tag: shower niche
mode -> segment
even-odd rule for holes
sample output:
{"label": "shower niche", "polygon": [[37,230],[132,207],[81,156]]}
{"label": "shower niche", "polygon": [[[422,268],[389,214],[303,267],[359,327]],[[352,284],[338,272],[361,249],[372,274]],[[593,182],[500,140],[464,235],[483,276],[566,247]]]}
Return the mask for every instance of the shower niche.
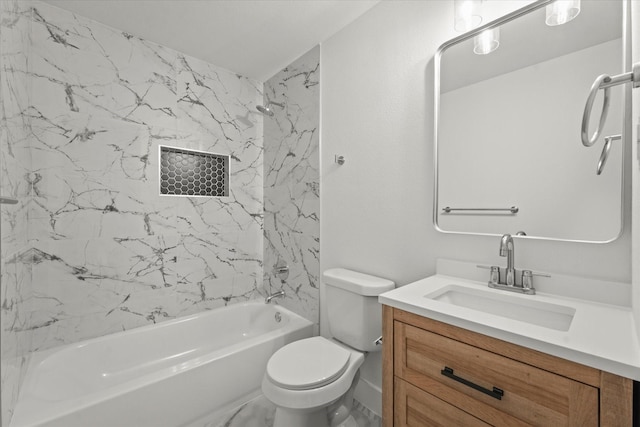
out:
{"label": "shower niche", "polygon": [[229,197],[229,156],[214,153],[167,146],[160,146],[160,162],[159,173],[160,195],[199,197]]}

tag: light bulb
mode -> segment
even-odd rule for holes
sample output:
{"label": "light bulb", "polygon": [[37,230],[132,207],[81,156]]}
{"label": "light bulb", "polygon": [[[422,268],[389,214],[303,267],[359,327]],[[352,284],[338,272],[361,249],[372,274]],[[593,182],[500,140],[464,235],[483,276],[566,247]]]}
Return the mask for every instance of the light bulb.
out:
{"label": "light bulb", "polygon": [[557,0],[546,6],[546,17],[545,21],[548,26],[555,26],[567,23],[575,18],[580,12],[581,5],[580,4],[580,0]]}
{"label": "light bulb", "polygon": [[479,26],[482,21],[482,17],[480,13],[480,8],[481,0],[454,0],[454,29],[459,32],[466,32]]}
{"label": "light bulb", "polygon": [[474,53],[481,55],[489,54],[494,51],[499,47],[500,37],[500,31],[499,27],[495,27],[484,31],[478,35],[474,37]]}

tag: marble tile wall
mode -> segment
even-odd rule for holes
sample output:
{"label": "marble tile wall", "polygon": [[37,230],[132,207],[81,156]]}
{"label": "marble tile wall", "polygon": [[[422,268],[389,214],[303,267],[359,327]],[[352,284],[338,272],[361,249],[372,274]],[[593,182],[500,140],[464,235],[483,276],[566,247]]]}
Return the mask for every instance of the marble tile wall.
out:
{"label": "marble tile wall", "polygon": [[28,354],[31,344],[31,335],[27,333],[19,335],[15,331],[25,329],[28,323],[28,313],[23,302],[31,292],[31,265],[17,262],[18,255],[28,248],[28,211],[30,187],[25,179],[30,170],[31,158],[28,146],[30,129],[29,108],[31,96],[27,77],[30,47],[29,39],[30,21],[25,18],[25,11],[17,0],[0,1],[0,195],[18,200],[17,204],[0,204],[0,357],[2,426],[8,425],[17,399],[20,385],[26,371]]}
{"label": "marble tile wall", "polygon": [[[262,285],[263,178],[262,117],[254,108],[262,99],[262,84],[175,51],[40,2],[33,2],[30,12],[32,46],[29,75],[34,96],[30,105],[32,168],[24,178],[33,195],[29,211],[29,248],[18,255],[19,261],[33,266],[33,291],[25,303],[30,313],[30,323],[24,331],[32,335],[34,351],[49,348],[169,319],[255,297]],[[230,155],[230,196],[223,198],[159,196],[158,169],[159,144]]]}
{"label": "marble tile wall", "polygon": [[[26,366],[28,351],[42,350],[262,296],[285,287],[288,296],[281,303],[317,323],[319,303],[319,136],[319,46],[303,56],[264,84],[258,82],[39,1],[9,0],[0,2],[0,94],[2,110],[0,133],[0,192],[21,200],[17,206],[0,205],[2,306],[2,426],[7,425]],[[230,197],[221,198],[159,196],[158,169],[159,144],[230,155]],[[254,107],[265,102],[263,96],[286,105],[271,118],[264,118]],[[284,285],[272,275],[271,267],[281,257],[292,267],[290,277]],[[263,135],[269,142],[263,150]]]}
{"label": "marble tile wall", "polygon": [[[284,288],[286,296],[280,303],[315,323],[319,324],[319,247],[320,215],[319,192],[319,58],[320,48],[318,45],[264,83],[264,102],[271,101],[284,104],[284,109],[273,105],[274,117],[264,117],[264,198],[265,202],[264,237],[264,279],[266,291],[274,292]],[[273,274],[273,267],[279,259],[284,260],[291,270],[288,278],[284,284]]]}

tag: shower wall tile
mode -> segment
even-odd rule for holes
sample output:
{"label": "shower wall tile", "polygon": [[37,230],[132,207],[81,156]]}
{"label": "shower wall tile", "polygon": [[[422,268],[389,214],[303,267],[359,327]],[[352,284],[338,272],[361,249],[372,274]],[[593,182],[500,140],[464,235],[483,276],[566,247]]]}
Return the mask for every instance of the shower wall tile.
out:
{"label": "shower wall tile", "polygon": [[[172,198],[161,197],[158,192],[157,159],[157,144],[147,127],[119,122],[114,120],[74,114],[59,117],[55,127],[43,127],[34,129],[34,163],[32,175],[34,194],[31,210],[34,237],[81,239],[91,237],[142,237],[155,234],[161,230],[175,230],[175,204]],[[166,132],[172,136],[176,132]]]}
{"label": "shower wall tile", "polygon": [[[23,329],[29,324],[30,320],[28,311],[25,306],[25,301],[31,289],[31,265],[14,261],[16,253],[24,247],[18,249],[12,244],[2,244],[1,280],[1,291],[0,324],[2,329],[0,339],[1,357],[0,368],[2,395],[2,426],[8,426],[18,397],[20,387],[26,374],[29,358],[29,352],[32,345],[33,337],[32,333],[20,334],[16,332]],[[7,233],[3,227],[2,234]]]}
{"label": "shower wall tile", "polygon": [[39,99],[37,110],[49,119],[62,112],[79,112],[94,115],[102,115],[142,124],[165,126],[175,126],[175,107],[176,103],[175,64],[178,55],[172,50],[96,23],[44,3],[34,2],[32,31],[33,47],[33,88]]}
{"label": "shower wall tile", "polygon": [[[148,325],[177,317],[180,313],[177,309],[177,294],[173,288],[165,288],[142,290],[131,290],[117,294],[110,295],[110,289],[126,289],[127,283],[122,281],[105,279],[95,288],[87,305],[94,309],[70,314],[66,312],[56,317],[55,307],[51,311],[43,310],[38,323],[34,323],[33,329],[34,350],[43,349],[58,345],[69,344],[73,338],[77,341],[87,338],[86,331],[91,330],[96,337],[122,330],[122,325],[127,325],[127,329]],[[47,328],[43,327],[43,323],[47,323]]]}
{"label": "shower wall tile", "polygon": [[30,28],[29,9],[25,3],[14,0],[0,1],[0,195],[17,199],[18,203],[14,205],[0,204],[0,339],[1,423],[3,427],[9,424],[26,370],[32,334],[19,334],[14,331],[24,328],[29,323],[28,313],[23,303],[31,292],[31,264],[16,261],[16,255],[28,246],[28,209],[30,189],[23,179],[30,169],[28,109],[31,97],[27,76],[29,63],[30,43],[29,34]]}
{"label": "shower wall tile", "polygon": [[[18,204],[12,205],[0,205],[1,232],[0,234],[2,245],[11,244],[18,247],[26,243],[28,234],[28,225],[27,216],[30,200],[30,188],[25,179],[29,172],[31,157],[28,147],[28,126],[14,123],[8,123],[2,119],[0,127],[0,182],[0,193],[4,196],[18,200]],[[11,102],[11,97],[4,97],[0,101],[0,105]],[[0,74],[3,78],[9,77],[9,72],[2,70]],[[4,91],[0,90],[0,95]]]}
{"label": "shower wall tile", "polygon": [[181,236],[179,242],[172,248],[167,251],[168,255],[177,258],[175,270],[180,276],[180,283],[199,283],[210,279],[229,278],[259,271],[261,267],[261,239],[255,239],[256,234],[261,232],[261,227],[255,226],[246,231],[222,233],[200,233]]}
{"label": "shower wall tile", "polygon": [[[31,13],[33,59],[28,75],[35,94],[29,106],[32,133],[30,143],[34,163],[20,183],[34,194],[27,210],[30,217],[29,246],[21,256],[33,266],[34,287],[25,304],[33,321],[17,332],[33,336],[33,349],[45,349],[185,315],[258,296],[262,277],[263,213],[263,157],[262,116],[252,112],[262,100],[262,84],[207,63],[43,3],[33,2]],[[230,156],[230,196],[221,198],[160,196],[158,162],[160,145],[214,152]]]}
{"label": "shower wall tile", "polygon": [[[274,116],[264,118],[264,195],[265,207],[264,230],[264,274],[265,288],[271,293],[284,288],[287,296],[281,300],[283,305],[317,324],[319,320],[319,211],[319,47],[316,47],[288,66],[266,82],[264,88],[264,103],[269,100],[283,104],[285,108],[273,107]],[[273,267],[280,258],[291,268],[288,279],[283,284],[273,273]]]}
{"label": "shower wall tile", "polygon": [[232,75],[196,58],[182,55],[179,60],[177,75],[178,89],[179,93],[177,111],[179,131],[184,135],[196,140],[198,144],[188,143],[184,147],[230,156],[230,168],[231,182],[238,184],[230,188],[230,197],[214,201],[214,209],[224,217],[228,215],[237,221],[236,228],[241,229],[247,225],[246,219],[260,220],[256,215],[256,211],[262,213],[263,193],[262,185],[263,177],[262,117],[255,109],[255,105],[262,102],[260,92],[261,88],[256,82],[239,75]]}
{"label": "shower wall tile", "polygon": [[161,321],[256,297],[257,278],[261,276],[260,254],[255,246],[255,230],[245,236],[231,234],[221,239],[212,234],[208,236],[175,236],[171,238],[155,236],[144,239],[105,239],[49,241],[46,247],[35,248],[23,255],[48,274],[46,285],[34,293],[27,305],[34,308],[29,328],[34,331],[33,346],[36,350],[79,341],[88,338]]}
{"label": "shower wall tile", "polygon": [[260,298],[260,294],[255,289],[262,286],[262,269],[251,274],[244,273],[236,276],[191,283],[183,286],[179,285],[176,292],[178,297],[178,312],[180,316],[190,314],[194,312],[206,310],[224,305],[247,301],[251,299]]}
{"label": "shower wall tile", "polygon": [[177,69],[178,103],[177,115],[181,123],[180,128],[185,127],[208,134],[215,140],[223,144],[228,141],[251,138],[256,119],[261,117],[255,109],[255,93],[261,89],[256,82],[240,75],[233,75],[201,60],[185,55],[180,55]]}

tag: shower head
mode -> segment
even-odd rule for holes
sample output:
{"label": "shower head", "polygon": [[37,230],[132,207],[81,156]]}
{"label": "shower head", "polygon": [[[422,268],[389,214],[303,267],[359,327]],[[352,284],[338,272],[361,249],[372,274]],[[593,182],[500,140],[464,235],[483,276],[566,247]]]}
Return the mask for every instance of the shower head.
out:
{"label": "shower head", "polygon": [[279,106],[277,107],[284,108],[283,104],[271,101],[268,101],[264,106],[260,105],[257,105],[256,108],[259,112],[270,117],[272,117],[274,114],[273,110],[269,108],[272,105]]}

